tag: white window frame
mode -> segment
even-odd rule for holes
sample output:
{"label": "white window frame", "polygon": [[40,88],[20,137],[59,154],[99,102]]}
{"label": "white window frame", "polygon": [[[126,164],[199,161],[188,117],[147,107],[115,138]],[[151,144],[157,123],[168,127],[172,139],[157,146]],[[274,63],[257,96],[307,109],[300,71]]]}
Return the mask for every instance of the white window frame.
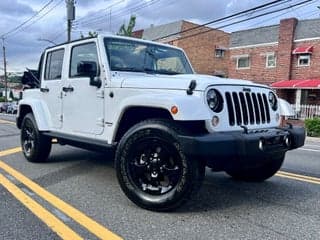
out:
{"label": "white window frame", "polygon": [[[241,56],[237,56],[236,61],[236,69],[239,70],[250,69],[251,65],[251,60],[249,55],[243,55]],[[239,60],[243,58],[247,58],[248,60],[248,66],[246,67],[239,67]]]}
{"label": "white window frame", "polygon": [[[277,64],[277,59],[275,53],[267,53],[266,56],[266,68],[275,68]],[[274,65],[269,65],[269,58],[272,57],[274,58],[273,62],[274,60]]]}
{"label": "white window frame", "polygon": [[[298,57],[298,67],[309,67],[311,63],[311,55],[309,54],[299,54]],[[304,58],[304,59],[308,59],[308,64],[300,64],[300,60]]]}

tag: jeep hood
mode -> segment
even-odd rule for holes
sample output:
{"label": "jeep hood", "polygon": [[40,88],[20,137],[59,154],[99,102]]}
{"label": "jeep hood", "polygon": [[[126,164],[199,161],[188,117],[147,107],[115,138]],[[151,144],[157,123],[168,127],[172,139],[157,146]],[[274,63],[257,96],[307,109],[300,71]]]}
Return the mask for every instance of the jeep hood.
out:
{"label": "jeep hood", "polygon": [[204,91],[208,86],[213,85],[231,85],[260,86],[267,87],[263,85],[256,84],[250,81],[240,80],[235,79],[221,78],[213,76],[196,74],[163,75],[157,74],[136,73],[118,72],[113,75],[113,81],[121,81],[121,88],[129,88],[152,89],[159,89],[182,90],[187,90],[191,81],[196,80],[197,85],[194,91]]}

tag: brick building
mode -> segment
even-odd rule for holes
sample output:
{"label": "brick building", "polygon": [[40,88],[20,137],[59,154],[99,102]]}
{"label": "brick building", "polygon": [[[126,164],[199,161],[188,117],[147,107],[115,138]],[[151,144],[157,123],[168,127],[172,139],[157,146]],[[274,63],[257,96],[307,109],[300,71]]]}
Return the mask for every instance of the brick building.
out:
{"label": "brick building", "polygon": [[269,85],[276,89],[279,95],[287,100],[291,103],[304,104],[320,104],[320,19],[303,20],[299,21],[294,18],[281,20],[279,25],[263,27],[231,33],[230,46],[229,77],[233,78],[248,79],[260,83]]}
{"label": "brick building", "polygon": [[202,27],[185,32],[182,31],[200,26],[196,24],[182,20],[158,26],[152,26],[146,29],[135,31],[133,34],[134,37],[142,38],[148,40],[154,40],[173,45],[184,49],[190,60],[194,69],[197,73],[228,77],[228,68],[229,60],[228,47],[230,38],[230,34],[225,32],[207,27]]}

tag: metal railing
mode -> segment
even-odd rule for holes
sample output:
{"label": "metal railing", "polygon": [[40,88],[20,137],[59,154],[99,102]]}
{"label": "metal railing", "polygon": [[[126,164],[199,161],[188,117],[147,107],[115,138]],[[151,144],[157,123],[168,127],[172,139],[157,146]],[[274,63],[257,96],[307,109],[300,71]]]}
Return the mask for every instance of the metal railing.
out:
{"label": "metal railing", "polygon": [[320,105],[303,105],[293,104],[291,105],[294,110],[295,114],[294,118],[299,119],[312,119],[316,117],[320,117]]}

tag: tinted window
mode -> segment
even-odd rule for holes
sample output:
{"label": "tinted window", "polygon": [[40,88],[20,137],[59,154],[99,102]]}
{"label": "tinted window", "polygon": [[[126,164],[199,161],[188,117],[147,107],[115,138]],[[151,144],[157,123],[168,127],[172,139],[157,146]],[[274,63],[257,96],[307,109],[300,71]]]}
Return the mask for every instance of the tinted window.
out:
{"label": "tinted window", "polygon": [[62,70],[64,51],[64,49],[61,49],[57,50],[50,52],[47,53],[46,64],[45,71],[45,75],[44,79],[46,80],[50,80],[61,79]]}
{"label": "tinted window", "polygon": [[71,62],[70,69],[70,77],[79,77],[78,68],[79,63],[85,61],[92,62],[96,62],[97,66],[98,64],[98,59],[96,45],[95,43],[87,43],[89,44],[84,44],[76,46],[72,48]]}
{"label": "tinted window", "polygon": [[148,73],[171,74],[193,74],[192,70],[184,53],[180,50],[170,47],[163,46],[156,44],[119,39],[105,38],[105,44],[108,58],[111,70],[114,71],[123,71],[144,72]]}

